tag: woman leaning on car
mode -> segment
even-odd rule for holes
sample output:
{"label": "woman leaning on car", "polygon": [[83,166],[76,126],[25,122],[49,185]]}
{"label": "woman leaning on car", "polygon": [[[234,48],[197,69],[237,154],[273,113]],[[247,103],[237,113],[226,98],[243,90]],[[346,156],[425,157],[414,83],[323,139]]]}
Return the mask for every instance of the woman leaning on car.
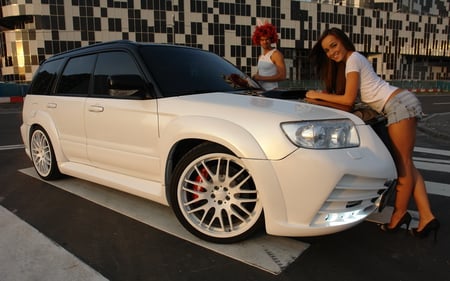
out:
{"label": "woman leaning on car", "polygon": [[418,227],[409,231],[414,237],[425,238],[433,231],[435,240],[440,226],[439,222],[432,213],[423,177],[414,165],[412,155],[415,142],[417,121],[423,114],[420,102],[414,94],[406,90],[392,86],[377,75],[369,61],[362,55],[358,53],[348,36],[341,30],[337,28],[330,28],[323,33],[313,48],[311,55],[317,64],[317,71],[323,81],[328,85],[340,74],[338,68],[340,64],[345,63],[345,89],[343,94],[339,95],[313,90],[307,91],[306,98],[317,99],[349,106],[354,104],[359,92],[362,102],[366,103],[373,109],[387,117],[387,129],[391,142],[398,175],[398,181],[396,189],[395,207],[389,223],[380,224],[381,231],[390,233],[398,231],[403,224],[408,231],[411,217],[407,210],[412,194],[420,215]]}

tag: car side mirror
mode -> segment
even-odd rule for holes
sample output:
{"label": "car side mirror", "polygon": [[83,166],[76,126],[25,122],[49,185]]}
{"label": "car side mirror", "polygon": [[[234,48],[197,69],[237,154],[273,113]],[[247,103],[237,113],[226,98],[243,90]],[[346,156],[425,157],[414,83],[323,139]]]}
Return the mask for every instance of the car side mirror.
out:
{"label": "car side mirror", "polygon": [[145,96],[148,91],[147,85],[143,78],[138,75],[127,74],[125,75],[112,75],[108,77],[108,83],[110,95],[115,96],[132,96],[134,95]]}
{"label": "car side mirror", "polygon": [[109,87],[110,89],[121,90],[141,90],[145,89],[146,84],[142,77],[138,75],[112,75],[108,77],[108,81]]}

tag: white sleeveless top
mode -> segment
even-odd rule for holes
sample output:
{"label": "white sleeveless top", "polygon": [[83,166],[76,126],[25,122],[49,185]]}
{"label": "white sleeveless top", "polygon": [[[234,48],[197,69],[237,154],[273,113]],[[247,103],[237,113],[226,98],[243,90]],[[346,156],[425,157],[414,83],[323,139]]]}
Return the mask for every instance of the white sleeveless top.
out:
{"label": "white sleeveless top", "polygon": [[[277,50],[275,48],[270,51],[264,55],[260,55],[258,62],[258,71],[259,75],[264,76],[272,76],[276,74],[277,73],[277,69],[276,65],[272,62],[271,57],[273,53],[273,52]],[[278,83],[276,82],[260,81],[257,82],[266,90],[270,90],[278,87]]]}

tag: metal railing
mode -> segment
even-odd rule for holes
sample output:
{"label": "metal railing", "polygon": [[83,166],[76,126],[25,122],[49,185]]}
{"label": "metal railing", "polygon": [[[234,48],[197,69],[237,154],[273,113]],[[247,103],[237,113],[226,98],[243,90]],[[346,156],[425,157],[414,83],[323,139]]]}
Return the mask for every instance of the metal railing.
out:
{"label": "metal railing", "polygon": [[21,97],[25,96],[29,86],[29,84],[22,84],[12,83],[0,82],[0,97],[8,97],[21,96]]}

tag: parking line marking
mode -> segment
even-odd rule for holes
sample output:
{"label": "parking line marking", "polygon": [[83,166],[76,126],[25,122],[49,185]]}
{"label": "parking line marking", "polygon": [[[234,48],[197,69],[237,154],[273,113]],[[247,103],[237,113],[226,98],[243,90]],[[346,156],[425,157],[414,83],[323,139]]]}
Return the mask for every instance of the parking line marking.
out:
{"label": "parking line marking", "polygon": [[24,145],[23,144],[20,144],[16,145],[6,145],[0,146],[0,150],[8,150],[19,149],[23,149],[24,147]]}
{"label": "parking line marking", "polygon": [[427,191],[428,194],[432,194],[439,195],[443,196],[450,197],[450,184],[448,184],[433,182],[425,181],[425,184]]}
{"label": "parking line marking", "polygon": [[[225,245],[206,242],[194,236],[182,227],[169,207],[141,198],[90,182],[75,178],[69,177],[54,181],[44,181],[49,184],[127,216],[141,222],[202,247],[276,275],[281,273],[290,264],[296,260],[310,245],[292,238],[265,235],[258,236],[238,243]],[[18,171],[37,179],[42,180],[32,167]]]}
{"label": "parking line marking", "polygon": [[49,239],[35,228],[25,222],[0,205],[0,248],[2,252],[0,256],[0,275],[2,281],[25,280],[78,280],[107,281],[107,279],[88,265],[59,245]]}
{"label": "parking line marking", "polygon": [[450,164],[442,163],[444,164],[436,163],[432,163],[428,162],[420,161],[414,158],[414,163],[417,169],[424,170],[435,171],[447,173],[450,171]]}
{"label": "parking line marking", "polygon": [[433,148],[419,147],[414,147],[414,151],[416,152],[420,152],[432,154],[442,155],[446,156],[450,156],[450,151],[448,150],[437,149]]}

